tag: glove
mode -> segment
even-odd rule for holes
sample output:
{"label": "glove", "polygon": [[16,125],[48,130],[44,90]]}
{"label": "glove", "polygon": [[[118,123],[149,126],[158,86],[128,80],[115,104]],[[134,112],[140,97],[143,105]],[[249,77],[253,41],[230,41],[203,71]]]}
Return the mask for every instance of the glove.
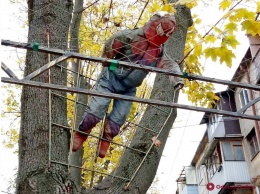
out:
{"label": "glove", "polygon": [[182,78],[173,76],[169,76],[170,81],[174,86],[175,91],[176,89],[180,89],[184,87],[184,82]]}

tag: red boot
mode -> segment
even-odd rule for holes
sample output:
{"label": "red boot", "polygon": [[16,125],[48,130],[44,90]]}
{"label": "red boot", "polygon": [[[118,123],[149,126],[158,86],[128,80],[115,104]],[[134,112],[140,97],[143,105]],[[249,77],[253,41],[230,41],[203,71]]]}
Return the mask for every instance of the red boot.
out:
{"label": "red boot", "polygon": [[82,145],[86,140],[88,136],[88,135],[83,134],[76,131],[74,135],[73,144],[73,146],[72,151],[76,152]]}
{"label": "red boot", "polygon": [[110,142],[103,140],[101,140],[100,143],[99,156],[100,158],[104,158],[106,155],[108,149],[110,145]]}
{"label": "red boot", "polygon": [[89,113],[87,113],[85,117],[79,126],[79,130],[88,134],[84,134],[76,131],[74,135],[73,144],[73,148],[71,149],[75,152],[79,149],[87,138],[89,133],[91,132],[92,128],[96,126],[96,125],[100,120],[100,119],[93,115]]}
{"label": "red boot", "polygon": [[104,129],[103,133],[102,138],[106,140],[100,140],[99,143],[99,156],[100,158],[104,158],[105,157],[107,152],[110,145],[110,143],[113,139],[119,132],[120,126],[115,123],[112,121],[108,119],[106,119],[104,127]]}

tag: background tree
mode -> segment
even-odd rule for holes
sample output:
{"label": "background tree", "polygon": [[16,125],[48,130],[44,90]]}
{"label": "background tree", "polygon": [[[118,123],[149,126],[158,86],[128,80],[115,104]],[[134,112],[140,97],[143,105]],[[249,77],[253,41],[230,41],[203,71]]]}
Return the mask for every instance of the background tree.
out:
{"label": "background tree", "polygon": [[[50,132],[50,124],[54,121],[67,127],[67,119],[66,100],[53,95],[48,90],[28,87],[23,87],[21,101],[21,121],[19,141],[19,161],[17,183],[17,193],[68,193],[74,186],[73,181],[70,180],[67,167],[60,164],[50,163],[49,152],[50,139],[51,141],[51,160],[57,160],[66,163],[68,162],[69,140],[69,133],[65,130],[57,126],[53,126]],[[29,27],[28,38],[28,42],[35,42],[36,48],[38,43],[50,47],[63,49],[67,49],[69,26],[71,19],[72,5],[71,1],[46,0],[38,1],[28,0],[28,21]],[[57,57],[52,55],[35,51],[27,51],[25,64],[25,76]],[[50,81],[55,84],[66,85],[66,71],[57,66],[48,72],[42,74],[34,80],[48,83]],[[66,92],[56,92],[62,96],[66,96]],[[66,67],[66,63],[62,63],[62,67]],[[51,103],[51,111],[49,108],[49,103]]]}

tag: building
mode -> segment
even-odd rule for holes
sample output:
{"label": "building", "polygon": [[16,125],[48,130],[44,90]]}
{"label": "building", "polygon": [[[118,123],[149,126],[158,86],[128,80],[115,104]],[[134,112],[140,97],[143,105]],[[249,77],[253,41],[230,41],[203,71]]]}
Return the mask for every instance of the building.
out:
{"label": "building", "polygon": [[[179,194],[260,194],[260,155],[259,151],[260,139],[259,121],[240,119],[219,115],[206,113],[202,119],[201,124],[207,124],[207,129],[189,167],[184,167],[177,181]],[[230,87],[225,91],[217,93],[221,100],[215,106],[216,109],[231,111],[239,111],[251,115],[260,115],[260,92],[238,87]],[[232,79],[232,81],[254,84],[259,84],[260,80],[260,56],[259,52],[260,44],[260,37],[251,37],[250,42],[251,46],[246,53]]]}
{"label": "building", "polygon": [[[250,120],[240,119],[241,133],[243,137],[243,144],[245,153],[245,157],[248,164],[249,168],[251,183],[256,187],[256,191],[260,194],[260,155],[259,151],[260,141],[260,131],[259,122]],[[249,36],[250,43],[250,47],[234,76],[232,81],[254,84],[260,84],[260,36]],[[260,116],[260,101],[250,106],[249,102],[255,100],[260,99],[260,91],[253,91],[248,89],[238,88],[234,88],[235,94],[235,100],[238,108],[247,114],[252,115],[256,115]],[[244,107],[248,107],[247,109]]]}

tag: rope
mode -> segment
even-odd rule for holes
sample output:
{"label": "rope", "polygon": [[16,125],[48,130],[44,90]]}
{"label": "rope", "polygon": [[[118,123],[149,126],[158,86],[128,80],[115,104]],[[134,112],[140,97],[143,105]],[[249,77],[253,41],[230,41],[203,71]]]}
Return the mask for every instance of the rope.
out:
{"label": "rope", "polygon": [[[146,153],[146,154],[141,162],[132,176],[132,177],[125,187],[124,189],[127,190],[129,189],[129,187],[133,180],[136,176],[144,162],[151,150],[155,143],[155,141],[153,141],[151,145]],[[172,113],[172,110],[174,109],[171,109],[170,113],[167,118],[163,125],[156,136],[155,140],[156,138],[157,140],[160,135],[165,126],[169,119]],[[180,89],[178,86],[174,92],[173,102],[175,100],[175,96],[176,92]]]}

